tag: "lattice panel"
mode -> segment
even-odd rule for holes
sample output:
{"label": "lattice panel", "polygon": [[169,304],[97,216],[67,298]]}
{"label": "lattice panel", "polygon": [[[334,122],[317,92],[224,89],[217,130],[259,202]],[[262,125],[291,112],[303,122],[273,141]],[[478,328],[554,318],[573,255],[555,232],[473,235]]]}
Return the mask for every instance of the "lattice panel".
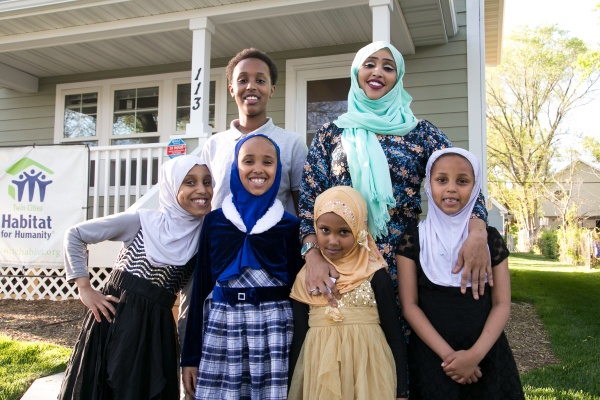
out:
{"label": "lattice panel", "polygon": [[[76,284],[67,282],[64,276],[64,270],[55,268],[34,268],[12,267],[0,267],[0,299],[12,299],[35,300],[40,299],[59,300],[78,299]],[[107,268],[95,268],[91,270],[91,282],[92,286],[99,289],[103,287],[108,280],[111,270]]]}

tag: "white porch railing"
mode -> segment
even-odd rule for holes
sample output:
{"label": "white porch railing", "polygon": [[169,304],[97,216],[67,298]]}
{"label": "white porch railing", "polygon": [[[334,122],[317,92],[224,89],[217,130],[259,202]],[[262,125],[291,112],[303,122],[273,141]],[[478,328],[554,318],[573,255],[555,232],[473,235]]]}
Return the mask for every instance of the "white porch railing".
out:
{"label": "white porch railing", "polygon": [[[88,219],[110,215],[127,210],[149,192],[157,182],[160,168],[163,163],[169,159],[167,155],[168,143],[159,143],[155,144],[129,145],[90,147],[90,165]],[[201,146],[199,146],[187,153],[196,154],[200,153]],[[151,202],[148,204],[159,204]],[[158,196],[157,192],[153,196]],[[201,140],[201,144],[205,141]]]}
{"label": "white porch railing", "polygon": [[159,170],[162,163],[168,159],[166,153],[167,143],[157,144],[114,146],[90,147],[90,171],[89,194],[90,200],[88,218],[95,218],[109,215],[124,211],[137,201],[157,183]]}

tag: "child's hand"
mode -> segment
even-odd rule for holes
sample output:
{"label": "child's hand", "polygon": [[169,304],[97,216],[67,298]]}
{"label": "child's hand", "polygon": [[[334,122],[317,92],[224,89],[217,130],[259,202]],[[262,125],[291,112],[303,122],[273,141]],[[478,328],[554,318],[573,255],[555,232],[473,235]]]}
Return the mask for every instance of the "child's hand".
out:
{"label": "child's hand", "polygon": [[81,278],[76,279],[80,299],[85,306],[92,312],[97,322],[101,322],[101,314],[106,318],[108,322],[112,322],[112,317],[116,313],[116,309],[112,303],[118,303],[119,299],[109,295],[106,296],[99,291],[93,289],[89,283],[89,279],[80,280]]}
{"label": "child's hand", "polygon": [[182,368],[182,379],[185,390],[188,395],[194,396],[198,371],[197,367],[186,366]]}
{"label": "child's hand", "polygon": [[482,377],[482,373],[479,366],[478,366],[475,371],[474,373],[471,377],[467,378],[466,383],[470,384],[471,383],[475,383]]}
{"label": "child's hand", "polygon": [[447,376],[448,376],[458,383],[464,384],[477,382],[478,378],[482,376],[480,369],[478,365],[480,360],[475,358],[471,351],[461,350],[452,353],[442,362],[442,367]]}

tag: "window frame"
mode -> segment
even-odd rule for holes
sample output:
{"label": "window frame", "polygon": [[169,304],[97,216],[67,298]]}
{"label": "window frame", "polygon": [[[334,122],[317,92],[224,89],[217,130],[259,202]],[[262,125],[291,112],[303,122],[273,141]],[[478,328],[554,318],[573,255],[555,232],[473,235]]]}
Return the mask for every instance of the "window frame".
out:
{"label": "window frame", "polygon": [[[163,82],[159,80],[151,80],[137,83],[133,82],[111,85],[110,88],[110,100],[108,110],[110,114],[110,127],[108,133],[108,141],[107,145],[111,145],[113,140],[133,139],[142,138],[158,138],[158,142],[162,141],[160,132],[164,132],[164,119],[161,112],[164,110],[165,103],[163,98],[164,88]],[[158,117],[157,132],[135,133],[131,134],[115,135],[113,132],[114,119],[115,113],[115,92],[120,91],[134,89],[141,89],[150,88],[153,87],[158,87],[158,108],[157,113]],[[135,111],[138,111],[136,106]]]}
{"label": "window frame", "polygon": [[[100,132],[102,128],[102,122],[99,115],[100,108],[103,101],[103,96],[104,94],[101,86],[89,86],[84,88],[65,89],[62,93],[61,97],[57,97],[56,103],[55,130],[55,143],[75,143],[95,141],[100,145],[98,132]],[[64,137],[65,102],[66,96],[79,94],[80,95],[85,93],[97,93],[96,127],[96,134],[93,136],[84,136],[69,138]],[[61,141],[57,142],[56,140],[57,134]],[[60,114],[58,110],[60,107]]]}
{"label": "window frame", "polygon": [[[54,143],[78,143],[86,141],[96,141],[98,146],[120,146],[111,144],[112,140],[118,139],[152,137],[158,137],[158,143],[168,142],[173,137],[186,137],[187,131],[176,131],[176,115],[177,85],[191,82],[190,70],[181,72],[87,81],[60,84],[56,85],[55,108]],[[158,133],[140,133],[129,135],[113,135],[114,97],[116,90],[122,90],[157,86],[159,90],[158,119]],[[89,93],[94,92],[98,93],[96,124],[96,135],[92,136],[72,138],[63,137],[65,105],[65,99],[66,95]],[[225,68],[213,68],[211,72],[210,80],[215,82],[215,126],[212,133],[225,130],[227,106]]]}

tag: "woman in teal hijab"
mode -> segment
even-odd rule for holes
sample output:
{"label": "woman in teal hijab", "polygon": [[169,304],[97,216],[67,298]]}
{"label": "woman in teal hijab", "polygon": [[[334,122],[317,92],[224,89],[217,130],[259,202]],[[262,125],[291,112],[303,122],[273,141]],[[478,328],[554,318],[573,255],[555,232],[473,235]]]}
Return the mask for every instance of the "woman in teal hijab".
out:
{"label": "woman in teal hijab", "polygon": [[[375,133],[403,136],[416,127],[418,121],[410,109],[412,98],[403,88],[404,62],[400,53],[392,46],[380,40],[363,48],[357,54],[351,67],[351,86],[348,98],[348,112],[342,115],[334,122],[338,127],[343,128],[342,143],[347,155],[348,164],[354,187],[358,190],[367,201],[369,214],[369,229],[375,240],[387,235],[387,224],[390,219],[388,208],[393,208],[396,204],[393,195],[387,160]],[[367,74],[367,80],[363,83],[366,88],[372,88],[379,91],[369,96],[361,87],[359,81],[359,72],[368,57],[372,64],[367,65],[367,69],[375,68],[374,62],[382,62],[382,75],[387,73],[389,81],[384,79],[383,86],[381,80]],[[386,58],[389,52],[393,60]]]}
{"label": "woman in teal hijab", "polygon": [[[348,110],[336,120],[326,124],[317,131],[310,148],[304,168],[299,205],[304,256],[308,267],[306,282],[307,290],[314,295],[324,295],[334,307],[339,296],[335,284],[329,277],[337,278],[336,270],[322,258],[319,251],[311,251],[315,242],[312,210],[315,198],[330,187],[342,185],[351,186],[359,191],[367,201],[369,216],[369,229],[388,264],[388,271],[396,285],[396,266],[394,254],[399,241],[407,227],[418,224],[420,212],[420,188],[428,158],[435,150],[453,146],[445,134],[428,121],[415,118],[410,107],[413,98],[404,90],[404,59],[392,44],[380,41],[369,44],[358,51],[352,64],[350,73],[351,85],[348,96]],[[473,282],[483,281],[487,273],[492,276],[487,245],[486,221],[487,215],[483,197],[480,193],[469,225],[470,233],[453,272],[462,273],[464,283],[473,274]],[[475,283],[472,287],[476,298],[481,290]]]}

